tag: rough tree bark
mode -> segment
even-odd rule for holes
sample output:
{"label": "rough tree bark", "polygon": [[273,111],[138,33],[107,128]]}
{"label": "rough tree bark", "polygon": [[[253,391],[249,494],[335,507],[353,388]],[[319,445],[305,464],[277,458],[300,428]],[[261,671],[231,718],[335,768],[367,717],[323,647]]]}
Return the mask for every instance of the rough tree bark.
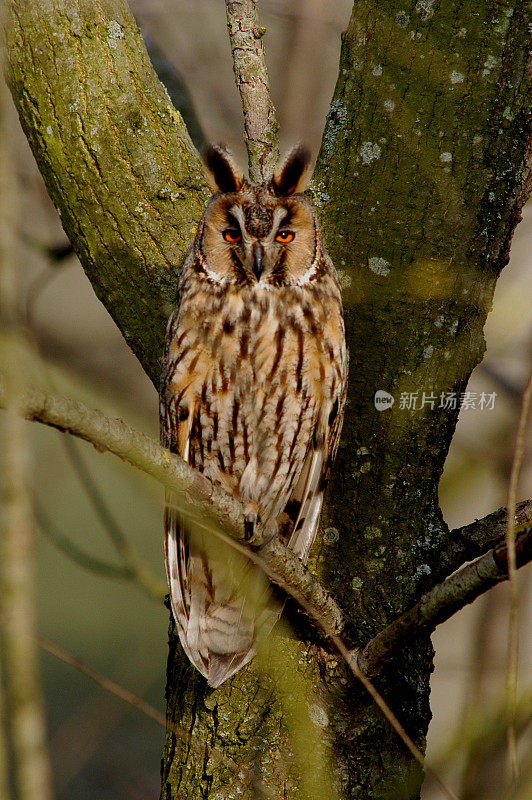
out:
{"label": "rough tree bark", "polygon": [[101,0],[95,3],[84,0],[45,0],[36,4],[15,0],[9,37],[10,57],[9,80],[22,124],[65,229],[101,302],[106,306],[155,385],[159,382],[161,348],[167,319],[175,300],[177,267],[182,263],[206,199],[210,195],[200,161],[179,113],[174,108],[162,84],[156,78],[137,27],[124,0]]}
{"label": "rough tree bark", "polygon": [[[318,573],[344,610],[352,614],[354,638],[370,636],[409,607],[433,582],[449,538],[438,504],[438,484],[459,412],[438,407],[441,392],[464,392],[469,376],[484,353],[483,327],[499,272],[507,262],[511,238],[530,187],[530,85],[526,73],[529,14],[523,3],[417,3],[409,14],[401,2],[356,3],[343,41],[339,77],[326,126],[315,181],[315,200],[321,203],[329,252],[346,274],[344,297],[351,356],[349,403],[338,467],[329,495],[326,523],[339,529],[339,544],[317,553]],[[350,708],[351,724],[337,734],[336,745],[349,774],[346,797],[415,797],[420,776],[396,737],[359,692],[346,692],[344,708]],[[422,747],[430,716],[428,693],[433,651],[427,637],[404,651],[378,685],[414,740]],[[412,412],[398,408],[401,391],[436,395],[435,408]],[[377,388],[391,392],[397,401],[391,410],[376,414],[372,397]],[[355,580],[337,565],[354,564]]]}
{"label": "rough tree bark", "polygon": [[[322,523],[326,533],[315,547],[311,565],[348,615],[352,643],[362,645],[442,578],[440,566],[453,546],[437,502],[438,484],[459,411],[439,406],[441,393],[462,392],[484,349],[482,329],[498,274],[507,261],[511,238],[530,185],[530,85],[526,73],[529,13],[521,0],[479,4],[470,0],[446,4],[422,0],[406,8],[398,0],[358,1],[343,40],[338,81],[327,122],[311,193],[323,219],[328,248],[341,273],[351,357],[349,400],[343,440]],[[167,312],[175,287],[175,275],[207,194],[198,161],[183,125],[156,79],[123,0],[43,0],[38,4],[15,0],[10,42],[10,83],[21,120],[64,225],[97,292],[152,379],[156,380]],[[338,795],[343,798],[416,798],[423,775],[387,723],[336,657],[322,649],[314,632],[299,630],[294,637],[275,636],[273,650],[284,655],[284,668],[276,659],[271,676],[247,668],[214,693],[183,657],[175,636],[171,634],[167,681],[168,719],[189,729],[198,747],[189,748],[169,733],[164,756],[162,798],[238,797],[233,773],[209,759],[209,746],[220,745],[238,761],[253,764],[257,778],[283,797],[331,796],[326,766],[333,748]],[[378,677],[378,686],[412,738],[423,748],[429,719],[430,640],[424,635],[401,651],[390,668]],[[289,757],[287,713],[278,685],[302,692],[310,749],[293,742]],[[436,399],[417,412],[399,408],[400,393],[418,391]],[[392,408],[377,413],[372,396],[380,388],[397,398]],[[322,772],[309,778],[315,764],[323,764]],[[242,791],[253,794],[247,774]]]}

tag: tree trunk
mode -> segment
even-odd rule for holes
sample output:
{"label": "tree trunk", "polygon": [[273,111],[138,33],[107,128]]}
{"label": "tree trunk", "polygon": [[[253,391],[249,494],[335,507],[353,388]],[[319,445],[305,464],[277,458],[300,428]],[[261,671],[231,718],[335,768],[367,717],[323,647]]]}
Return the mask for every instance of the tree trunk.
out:
{"label": "tree trunk", "polygon": [[[409,14],[397,0],[356,3],[343,42],[338,79],[311,192],[322,217],[327,245],[341,275],[351,358],[349,396],[343,439],[311,565],[345,610],[353,643],[362,643],[411,605],[442,576],[437,569],[449,539],[437,500],[438,483],[460,409],[440,405],[441,394],[460,396],[484,351],[483,326],[499,271],[507,261],[511,238],[529,187],[530,107],[526,68],[529,15],[523,2],[510,0],[501,5],[420,0]],[[66,229],[97,292],[152,379],[156,379],[166,316],[175,286],[175,273],[207,195],[197,159],[180,118],[173,112],[148,63],[140,38],[122,1],[102,0],[97,8],[82,0],[43,0],[38,4],[16,0],[11,46],[10,81],[21,119]],[[332,797],[331,774],[340,798],[417,798],[423,776],[404,746],[337,657],[323,649],[316,633],[297,624],[290,637],[280,628],[270,639],[268,652],[214,692],[185,659],[172,629],[167,678],[169,730],[162,768],[164,800],[261,796],[265,786],[283,798]],[[430,640],[424,637],[404,649],[376,684],[412,738],[423,748],[429,719]],[[388,391],[395,399],[393,407],[377,412],[373,401],[376,390]],[[235,778],[233,766],[217,754],[218,749],[252,769]],[[171,731],[173,722],[191,732],[191,743],[184,743]],[[410,411],[399,402],[417,391],[418,408]]]}
{"label": "tree trunk", "polygon": [[12,25],[8,33],[9,49],[8,79],[22,125],[65,229],[95,290],[153,382],[158,386],[166,322],[175,301],[177,270],[183,260],[209,193],[200,160],[181,118],[155,74],[138,29],[124,0],[40,0],[36,2],[12,0]]}

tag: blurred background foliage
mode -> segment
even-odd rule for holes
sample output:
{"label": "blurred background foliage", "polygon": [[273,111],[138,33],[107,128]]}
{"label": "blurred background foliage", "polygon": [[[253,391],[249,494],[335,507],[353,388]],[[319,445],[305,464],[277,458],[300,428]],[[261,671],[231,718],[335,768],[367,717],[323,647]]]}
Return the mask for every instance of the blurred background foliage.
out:
{"label": "blurred background foliage", "polygon": [[[40,632],[163,711],[168,611],[131,582],[111,579],[83,569],[64,555],[51,540],[54,530],[97,558],[120,563],[61,434],[38,425],[29,425],[34,452],[34,490],[39,510],[38,605]],[[33,367],[58,391],[81,399],[157,437],[157,394],[92,290],[75,256],[63,254],[67,241],[21,130],[13,115],[20,213],[18,260],[21,316],[26,319],[43,361]],[[475,370],[468,389],[473,392],[497,392],[494,410],[462,410],[440,489],[441,505],[450,528],[465,524],[505,504],[521,392],[532,362],[532,269],[532,210],[529,204],[514,239],[511,261],[500,279],[486,329],[487,352],[483,363]],[[438,629],[433,639],[437,654],[431,701],[434,717],[429,733],[428,755],[465,800],[500,798],[504,768],[501,701],[506,660],[508,587],[503,584]],[[145,800],[157,797],[164,730],[45,653],[41,659],[57,800],[98,800],[111,797]],[[352,0],[262,0],[260,4],[272,93],[281,126],[281,148],[303,140],[317,152],[338,69],[340,34],[347,24]],[[141,28],[189,88],[197,121],[194,139],[226,142],[245,165],[240,102],[233,77],[224,6],[219,0],[129,0]],[[162,491],[156,484],[113,458],[77,441],[73,445],[117,523],[159,579],[163,582]],[[532,655],[532,571],[531,565],[520,573],[521,623],[520,691],[524,693],[521,721],[524,770],[532,771],[531,715]],[[527,457],[522,474],[520,498],[532,496],[532,461]],[[435,788],[425,786],[424,800],[439,796]]]}

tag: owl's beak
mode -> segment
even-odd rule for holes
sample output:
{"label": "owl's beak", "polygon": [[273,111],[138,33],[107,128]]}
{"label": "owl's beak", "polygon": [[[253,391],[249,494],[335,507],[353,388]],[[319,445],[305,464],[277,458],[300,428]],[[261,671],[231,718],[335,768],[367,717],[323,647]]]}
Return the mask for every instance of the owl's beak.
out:
{"label": "owl's beak", "polygon": [[257,279],[259,281],[262,273],[264,250],[260,242],[255,242],[252,247],[253,259],[253,271]]}

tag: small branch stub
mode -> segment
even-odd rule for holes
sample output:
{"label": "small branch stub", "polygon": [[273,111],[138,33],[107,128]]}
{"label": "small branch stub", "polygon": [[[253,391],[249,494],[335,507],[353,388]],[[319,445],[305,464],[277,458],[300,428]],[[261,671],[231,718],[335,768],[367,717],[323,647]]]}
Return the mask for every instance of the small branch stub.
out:
{"label": "small branch stub", "polygon": [[270,179],[279,160],[278,127],[275,110],[271,100],[262,40],[266,29],[259,24],[256,0],[226,0],[227,21],[232,53],[236,85],[240,93],[244,117],[244,136],[248,153],[249,175],[253,183],[264,183]]}

